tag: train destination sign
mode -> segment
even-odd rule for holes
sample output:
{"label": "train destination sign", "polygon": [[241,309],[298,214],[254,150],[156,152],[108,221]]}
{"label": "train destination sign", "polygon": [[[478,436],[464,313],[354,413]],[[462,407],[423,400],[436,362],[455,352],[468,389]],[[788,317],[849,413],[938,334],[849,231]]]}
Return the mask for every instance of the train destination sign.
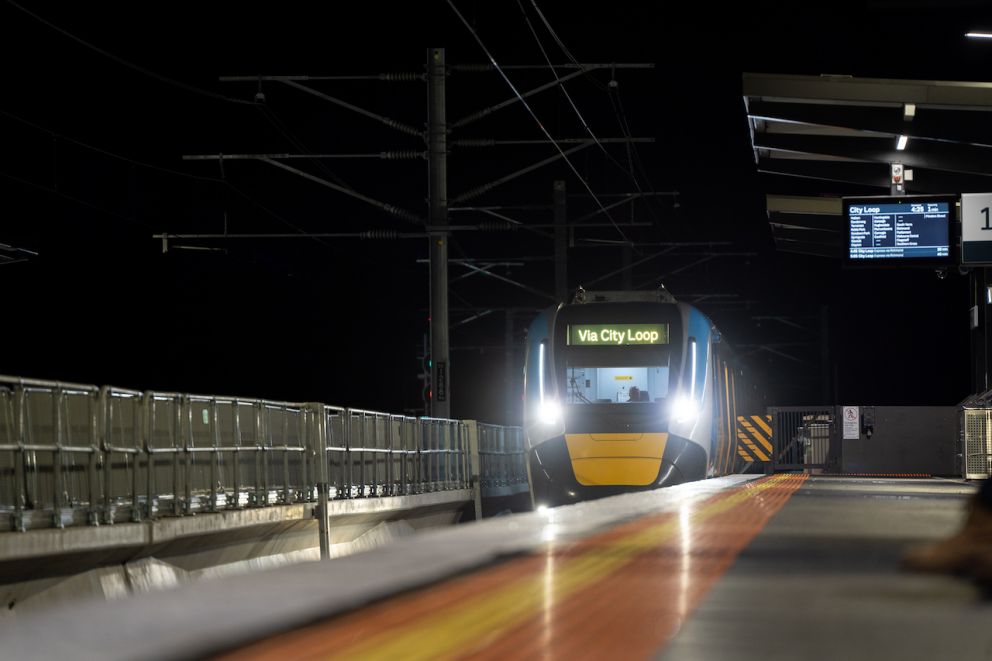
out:
{"label": "train destination sign", "polygon": [[669,324],[594,324],[592,325],[568,325],[568,344],[572,346],[615,346],[638,345],[663,345],[669,343]]}

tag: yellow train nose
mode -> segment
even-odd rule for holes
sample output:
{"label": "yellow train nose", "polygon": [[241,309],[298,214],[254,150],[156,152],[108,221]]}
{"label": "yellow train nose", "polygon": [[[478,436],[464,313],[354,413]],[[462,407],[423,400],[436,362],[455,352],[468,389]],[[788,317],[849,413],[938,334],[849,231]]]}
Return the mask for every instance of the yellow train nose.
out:
{"label": "yellow train nose", "polygon": [[614,485],[645,486],[650,484],[657,478],[668,436],[668,433],[603,433],[599,434],[566,434],[565,439],[576,480],[583,486],[603,486]]}

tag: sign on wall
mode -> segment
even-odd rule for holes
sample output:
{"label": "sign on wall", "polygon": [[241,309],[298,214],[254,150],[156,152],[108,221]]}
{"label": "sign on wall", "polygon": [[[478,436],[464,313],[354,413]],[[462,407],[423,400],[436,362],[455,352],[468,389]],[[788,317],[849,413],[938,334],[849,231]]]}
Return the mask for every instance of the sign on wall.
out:
{"label": "sign on wall", "polygon": [[971,193],[961,195],[962,249],[962,264],[992,264],[992,207],[992,193]]}
{"label": "sign on wall", "polygon": [[843,406],[843,439],[858,439],[860,436],[860,410],[859,406]]}

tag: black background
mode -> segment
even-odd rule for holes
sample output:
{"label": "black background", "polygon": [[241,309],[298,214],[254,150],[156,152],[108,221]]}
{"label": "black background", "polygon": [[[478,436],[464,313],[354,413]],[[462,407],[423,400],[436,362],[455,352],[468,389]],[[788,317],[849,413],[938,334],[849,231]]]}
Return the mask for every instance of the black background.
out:
{"label": "black background", "polygon": [[[485,54],[446,2],[420,3],[46,3],[0,4],[1,241],[40,253],[28,262],[0,267],[0,373],[122,386],[324,402],[399,412],[421,406],[418,354],[428,322],[427,240],[276,240],[185,243],[221,251],[172,249],[164,255],[155,232],[222,232],[225,211],[230,232],[344,232],[418,229],[362,203],[257,162],[226,162],[223,185],[217,163],[182,161],[182,154],[279,152],[360,153],[424,149],[422,142],[276,83],[263,84],[264,108],[216,97],[252,101],[257,84],[218,83],[218,75],[293,74],[330,75],[423,70],[427,47],[445,46],[449,64],[485,62]],[[640,181],[647,190],[680,192],[678,209],[666,197],[637,208],[637,220],[651,221],[639,241],[717,241],[753,256],[717,259],[664,280],[674,294],[724,293],[748,304],[706,308],[733,344],[797,341],[790,358],[753,348],[747,352],[770,404],[820,402],[820,310],[828,309],[831,394],[840,404],[950,404],[968,394],[967,279],[955,272],[939,281],[931,270],[842,270],[841,261],[780,253],[772,245],[764,209],[764,193],[820,194],[818,182],[760,177],[755,168],[740,85],[743,71],[985,81],[992,62],[992,43],[969,42],[963,32],[990,26],[984,2],[884,2],[849,4],[758,2],[742,6],[625,2],[538,4],[564,45],[582,62],[651,62],[654,70],[615,72],[631,134],[657,140],[638,147]],[[507,417],[501,312],[454,328],[451,372],[453,415],[500,422]],[[426,162],[348,160],[292,161],[292,165],[425,216]],[[543,55],[522,16],[527,12],[553,62],[565,61],[560,48],[538,23],[531,2],[454,2],[500,64],[542,63]],[[422,84],[343,81],[312,86],[420,128],[426,119],[426,89]],[[448,166],[452,195],[554,154],[548,145],[523,149],[453,150]],[[515,341],[544,299],[478,275],[452,285],[452,307],[518,307]],[[512,233],[455,233],[451,257],[550,256],[551,241],[520,230]],[[560,162],[473,201],[480,204],[548,204],[553,179],[566,179],[570,193],[584,192],[578,178]],[[448,81],[448,120],[512,96],[496,74],[453,74]],[[609,71],[566,86],[597,136],[619,136],[618,117],[606,91]],[[466,130],[462,137],[541,138],[535,120],[517,104]],[[584,130],[567,98],[554,90],[533,100],[534,110],[554,137],[583,137]],[[632,183],[595,148],[571,159],[595,192],[630,192]],[[578,247],[570,253],[571,285],[620,267],[618,250]],[[552,263],[541,261],[496,271],[536,288],[553,289]],[[634,284],[683,265],[659,259],[636,270]],[[520,90],[548,82],[547,72],[509,72]],[[104,55],[39,21],[39,17],[133,66]],[[550,213],[520,212],[524,222],[550,222]],[[807,331],[768,318],[791,318]],[[622,145],[609,151],[626,163]],[[620,238],[608,227],[600,238]]]}

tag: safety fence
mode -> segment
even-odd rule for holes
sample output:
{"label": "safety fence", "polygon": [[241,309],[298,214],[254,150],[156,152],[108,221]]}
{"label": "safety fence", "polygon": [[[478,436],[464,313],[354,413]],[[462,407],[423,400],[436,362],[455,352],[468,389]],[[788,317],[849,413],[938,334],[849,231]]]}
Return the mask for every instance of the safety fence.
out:
{"label": "safety fence", "polygon": [[[324,484],[329,499],[400,496],[473,487],[470,434],[475,422],[408,416],[310,403],[290,403],[258,399],[196,395],[49,382],[0,376],[0,530],[23,530],[36,527],[105,524],[242,508],[317,502]],[[480,424],[478,452],[483,496],[494,487],[526,484],[521,429]]]}
{"label": "safety fence", "polygon": [[494,496],[511,495],[529,490],[523,435],[521,428],[478,423],[479,452],[481,463],[480,482],[483,493]]}
{"label": "safety fence", "polygon": [[975,480],[992,478],[992,390],[987,392],[971,396],[959,405],[959,422],[961,442],[961,475],[964,479]]}
{"label": "safety fence", "polygon": [[815,473],[822,472],[829,468],[831,441],[834,435],[835,412],[833,407],[768,407],[768,414],[771,418],[771,440],[775,448],[771,457],[773,471],[792,471],[799,470]]}

